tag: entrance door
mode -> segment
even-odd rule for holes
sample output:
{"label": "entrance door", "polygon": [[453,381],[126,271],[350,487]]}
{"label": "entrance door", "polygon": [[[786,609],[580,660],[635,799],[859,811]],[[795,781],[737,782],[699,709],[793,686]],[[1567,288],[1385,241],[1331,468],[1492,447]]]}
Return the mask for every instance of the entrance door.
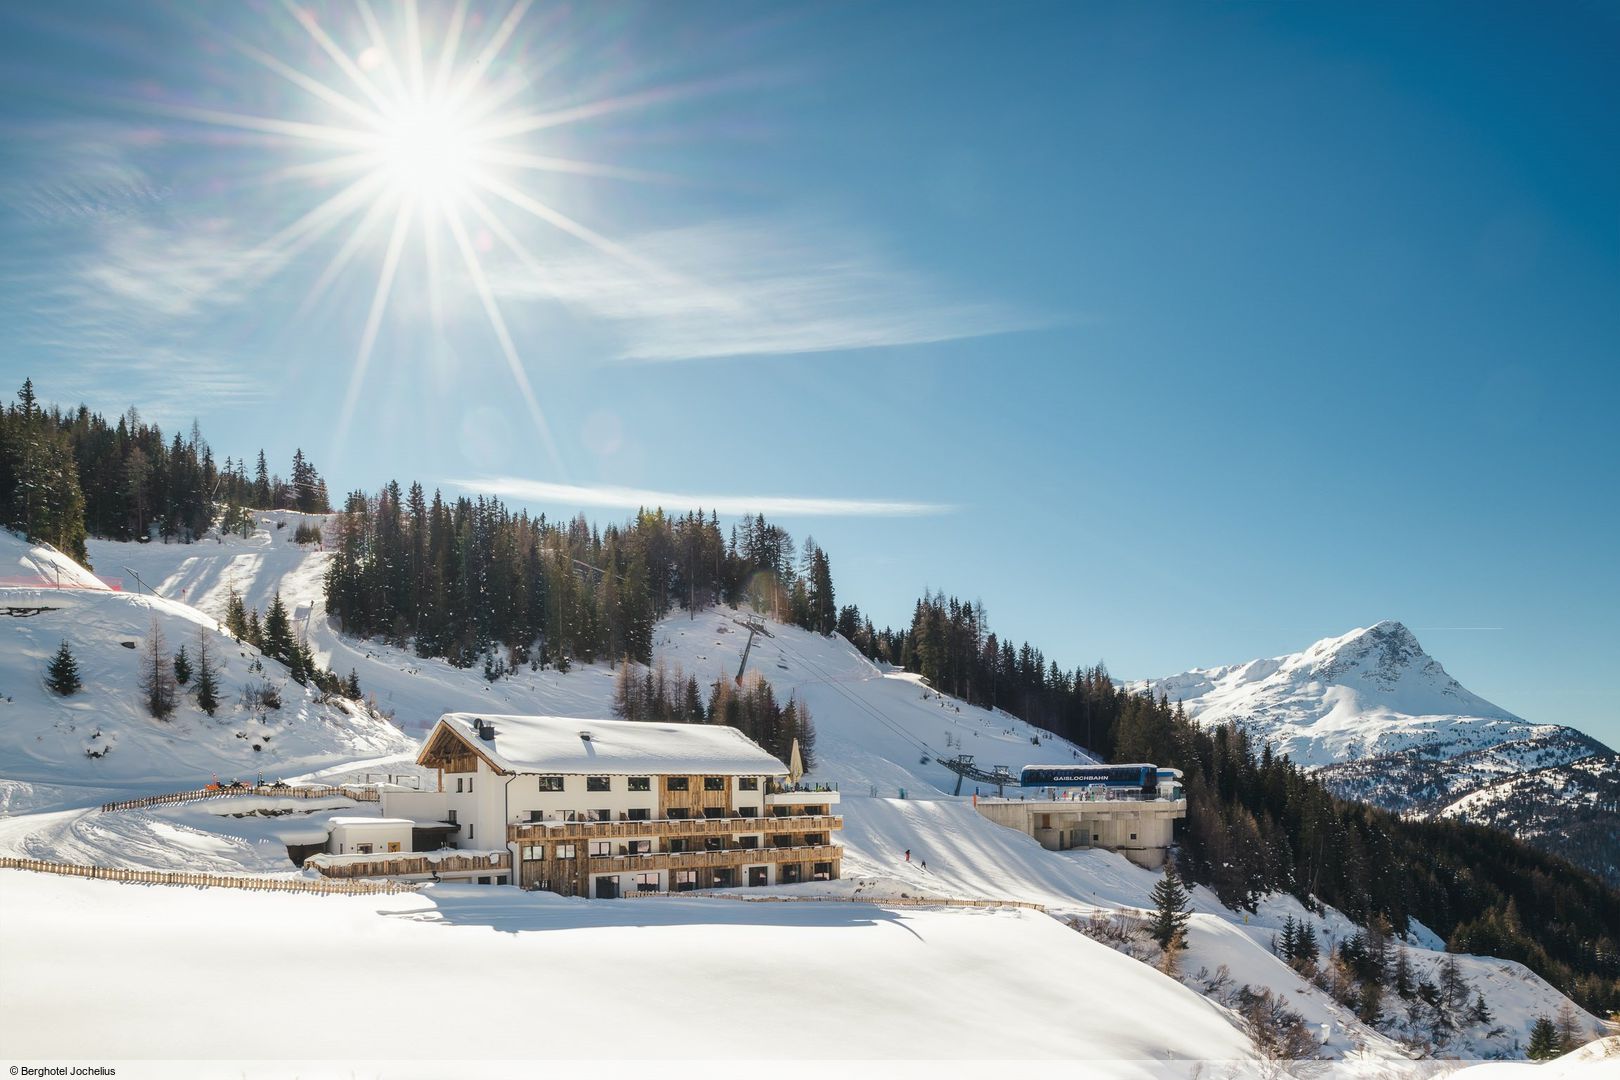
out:
{"label": "entrance door", "polygon": [[599,899],[614,899],[619,898],[618,878],[611,876],[597,877],[595,883],[595,897]]}
{"label": "entrance door", "polygon": [[781,864],[778,869],[778,879],[780,883],[787,884],[797,883],[801,880],[800,864]]}
{"label": "entrance door", "polygon": [[768,868],[764,866],[748,867],[748,887],[762,887],[768,885]]}

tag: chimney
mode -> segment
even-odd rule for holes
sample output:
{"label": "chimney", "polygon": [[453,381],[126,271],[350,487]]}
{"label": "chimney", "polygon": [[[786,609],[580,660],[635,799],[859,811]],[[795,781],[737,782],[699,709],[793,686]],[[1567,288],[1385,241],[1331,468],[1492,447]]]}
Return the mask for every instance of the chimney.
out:
{"label": "chimney", "polygon": [[579,736],[583,742],[590,742],[592,739],[592,735],[590,731],[586,730],[582,730],[579,732]]}
{"label": "chimney", "polygon": [[490,742],[494,741],[496,732],[493,724],[480,719],[476,721],[478,729],[478,735],[481,740]]}

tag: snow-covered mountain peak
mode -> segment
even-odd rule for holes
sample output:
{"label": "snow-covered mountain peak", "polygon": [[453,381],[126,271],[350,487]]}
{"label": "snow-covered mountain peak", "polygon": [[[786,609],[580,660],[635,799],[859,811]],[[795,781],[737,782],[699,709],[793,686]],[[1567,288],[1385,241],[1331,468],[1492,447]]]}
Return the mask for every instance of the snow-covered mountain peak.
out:
{"label": "snow-covered mountain peak", "polygon": [[1184,702],[1190,715],[1206,722],[1239,722],[1304,764],[1321,765],[1425,746],[1455,753],[1527,735],[1530,724],[1466,689],[1426,652],[1413,633],[1400,621],[1387,620],[1319,641],[1294,654],[1193,671],[1136,685]]}
{"label": "snow-covered mountain peak", "polygon": [[1408,678],[1417,678],[1443,694],[1467,693],[1424,649],[1409,629],[1400,621],[1384,620],[1369,627],[1355,630],[1341,637],[1324,639],[1309,648],[1303,655],[1314,659],[1312,673],[1323,681],[1334,682],[1359,677],[1391,690]]}

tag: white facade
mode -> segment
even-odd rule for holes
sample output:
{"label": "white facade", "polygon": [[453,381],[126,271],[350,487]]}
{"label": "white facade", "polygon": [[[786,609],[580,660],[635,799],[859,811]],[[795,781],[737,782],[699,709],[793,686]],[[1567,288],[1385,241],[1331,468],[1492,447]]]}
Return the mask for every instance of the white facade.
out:
{"label": "white facade", "polygon": [[411,852],[412,848],[412,830],[414,823],[411,819],[385,816],[381,818],[343,817],[330,819],[328,851],[335,855]]}

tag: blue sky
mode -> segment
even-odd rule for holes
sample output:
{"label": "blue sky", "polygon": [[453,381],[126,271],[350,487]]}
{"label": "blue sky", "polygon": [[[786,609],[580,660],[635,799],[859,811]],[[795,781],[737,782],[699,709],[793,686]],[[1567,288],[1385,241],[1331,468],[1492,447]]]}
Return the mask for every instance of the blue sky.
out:
{"label": "blue sky", "polygon": [[219,454],[309,452],[337,492],[398,479],[495,492],[547,512],[613,518],[644,491],[731,512],[757,506],[829,549],[841,598],[898,623],[925,586],[983,599],[998,630],[1039,644],[1066,666],[1100,659],[1130,678],[1274,654],[1384,618],[1399,618],[1468,687],[1533,720],[1572,723],[1620,743],[1613,684],[1620,647],[1620,440],[1615,433],[1620,328],[1620,21],[1606,5],[993,5],[533,4],[486,58],[511,8],[471,3],[443,83],[437,72],[456,6],[420,4],[421,84],[405,7],[375,3],[376,38],[354,5],[245,5],[10,5],[1,12],[0,375],[9,390],[31,374],[45,399],[202,426]]}

